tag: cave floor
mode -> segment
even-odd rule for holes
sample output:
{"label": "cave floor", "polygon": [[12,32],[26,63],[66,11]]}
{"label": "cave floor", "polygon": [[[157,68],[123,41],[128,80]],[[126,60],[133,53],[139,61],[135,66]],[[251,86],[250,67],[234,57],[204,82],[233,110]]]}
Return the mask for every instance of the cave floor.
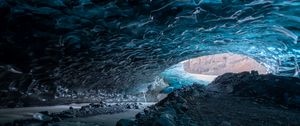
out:
{"label": "cave floor", "polygon": [[60,112],[69,109],[70,105],[71,106],[74,108],[79,108],[82,106],[88,105],[88,103],[82,103],[84,104],[79,104],[61,105],[51,106],[33,107],[16,108],[12,108],[0,109],[0,122],[3,123],[11,122],[15,120],[22,119],[30,119],[32,118],[34,113],[35,113],[43,111],[48,111],[52,113],[55,112]]}
{"label": "cave floor", "polygon": [[[74,125],[89,125],[110,126],[115,126],[118,120],[123,119],[133,119],[137,113],[141,112],[142,110],[148,106],[155,104],[154,102],[142,102],[142,104],[139,109],[127,109],[123,112],[111,114],[103,114],[91,116],[65,119],[59,122],[56,122],[55,125],[63,125],[61,126],[69,125],[73,126]],[[33,107],[15,108],[0,109],[0,122],[3,124],[12,122],[15,120],[21,120],[32,119],[33,115],[36,113],[43,111],[47,111],[51,113],[56,113],[61,112],[65,110],[68,110],[71,105],[74,109],[78,109],[84,106],[89,105],[89,103],[83,103],[81,104],[60,105],[54,106]],[[112,105],[117,103],[108,103]]]}

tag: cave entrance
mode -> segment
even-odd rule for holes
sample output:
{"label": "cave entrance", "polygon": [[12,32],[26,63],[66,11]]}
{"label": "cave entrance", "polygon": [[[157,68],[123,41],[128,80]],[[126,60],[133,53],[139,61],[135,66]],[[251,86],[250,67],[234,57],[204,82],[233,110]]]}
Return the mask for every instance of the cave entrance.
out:
{"label": "cave entrance", "polygon": [[[259,74],[266,74],[269,72],[267,67],[266,67],[254,59],[250,57],[244,55],[231,53],[222,53],[220,54],[216,54],[203,56],[186,60],[179,63],[171,67],[166,70],[161,74],[164,81],[172,90],[180,88],[184,86],[196,83],[206,85],[213,81],[216,77],[225,73],[238,73],[248,71],[258,71]],[[168,92],[170,91],[165,91]]]}
{"label": "cave entrance", "polygon": [[269,69],[256,60],[248,56],[239,54],[231,53],[221,53],[219,54],[207,55],[185,60],[168,68],[161,73],[159,77],[153,82],[149,84],[148,88],[141,88],[146,91],[137,91],[140,92],[144,92],[140,96],[146,101],[158,101],[166,97],[170,93],[177,89],[190,85],[194,84],[207,85],[213,81],[217,77],[223,74],[228,73],[238,73],[248,71],[258,71],[259,74],[265,74],[269,73]]}
{"label": "cave entrance", "polygon": [[221,53],[223,54],[218,54],[203,56],[191,59],[184,61],[183,66],[184,71],[185,71],[201,79],[211,80],[214,77],[221,75],[225,73],[237,73],[255,70],[253,71],[258,71],[259,74],[266,74],[268,73],[268,69],[254,59],[244,55],[231,53]]}

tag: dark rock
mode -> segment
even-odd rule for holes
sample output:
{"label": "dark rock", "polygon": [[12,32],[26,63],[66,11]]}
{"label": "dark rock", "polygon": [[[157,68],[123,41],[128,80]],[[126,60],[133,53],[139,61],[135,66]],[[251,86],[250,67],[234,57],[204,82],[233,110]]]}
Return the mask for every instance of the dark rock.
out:
{"label": "dark rock", "polygon": [[223,75],[216,78],[207,88],[208,90],[212,91],[216,91],[221,93],[235,95],[239,96],[250,97],[263,98],[267,100],[271,100],[277,103],[296,107],[300,107],[298,103],[299,103],[298,96],[300,96],[300,91],[296,89],[300,89],[300,85],[296,83],[300,83],[300,79],[299,78],[279,76],[271,75],[272,74],[264,75],[259,75],[255,72],[252,71],[251,73],[247,72],[239,73],[236,74],[232,73],[227,73]]}
{"label": "dark rock", "polygon": [[186,104],[182,104],[178,103],[177,105],[176,103],[176,109],[179,113],[183,114],[184,113],[188,110],[188,106]]}
{"label": "dark rock", "polygon": [[148,107],[144,109],[144,113],[147,114],[149,114],[151,111],[149,107]]}
{"label": "dark rock", "polygon": [[174,108],[168,106],[162,109],[162,113],[166,113],[170,115],[175,116],[176,114],[176,112]]}
{"label": "dark rock", "polygon": [[138,105],[134,105],[134,109],[140,109],[140,106]]}
{"label": "dark rock", "polygon": [[38,113],[44,114],[49,116],[50,112],[49,114],[49,111],[42,111]]}
{"label": "dark rock", "polygon": [[62,120],[60,117],[56,116],[54,117],[53,117],[52,121],[57,122],[63,121]]}
{"label": "dark rock", "polygon": [[106,103],[102,102],[100,102],[99,105],[101,107],[108,107],[108,105]]}
{"label": "dark rock", "polygon": [[182,97],[180,96],[176,99],[178,103],[186,103],[187,101]]}
{"label": "dark rock", "polygon": [[134,121],[127,119],[122,119],[118,121],[116,125],[117,126],[133,126],[134,125]]}
{"label": "dark rock", "polygon": [[[165,98],[155,105],[144,109],[144,113],[139,113],[135,116],[136,118],[135,124],[149,126],[173,126],[177,125],[190,126],[195,126],[199,123],[200,124],[207,125],[205,117],[204,119],[205,112],[209,113],[212,117],[221,117],[217,119],[212,119],[213,125],[228,126],[237,125],[241,122],[237,123],[233,121],[223,121],[224,113],[212,110],[210,109],[215,109],[219,110],[221,108],[212,108],[206,110],[208,106],[223,106],[223,100],[226,100],[226,108],[234,105],[239,105],[239,102],[244,102],[244,105],[249,105],[249,107],[258,107],[255,109],[271,112],[279,112],[272,110],[277,109],[280,113],[284,111],[287,112],[291,110],[299,111],[293,107],[300,108],[296,105],[300,103],[299,91],[294,89],[300,89],[299,84],[300,79],[296,78],[271,75],[260,75],[253,71],[251,73],[247,72],[239,73],[235,74],[229,73],[219,76],[216,80],[206,87],[195,85],[185,87],[174,91]],[[264,110],[267,105],[273,106],[271,111],[269,109]],[[203,102],[203,107],[206,111],[202,111],[202,108],[198,104]],[[247,114],[240,111],[240,110],[235,113],[238,114]],[[195,113],[193,110],[201,111],[204,113]],[[244,106],[235,106],[239,109],[240,109]],[[196,104],[192,103],[194,100],[198,102]],[[220,110],[228,112],[224,108]],[[283,120],[287,119],[283,116]],[[234,117],[230,119],[237,119]],[[218,101],[216,104],[213,102]],[[205,103],[209,101],[209,104]],[[239,117],[239,119],[244,117]]]}
{"label": "dark rock", "polygon": [[89,105],[94,108],[98,108],[102,106],[100,104],[92,103]]}
{"label": "dark rock", "polygon": [[163,113],[159,118],[154,121],[153,125],[156,126],[176,126],[176,123],[174,115],[172,115],[168,113]]}
{"label": "dark rock", "polygon": [[140,108],[138,104],[136,103],[128,103],[130,104],[126,104],[126,108],[129,109],[139,109]]}
{"label": "dark rock", "polygon": [[138,119],[142,118],[144,115],[145,114],[139,113],[135,115],[135,118]]}
{"label": "dark rock", "polygon": [[128,109],[132,109],[134,107],[130,104],[127,104],[126,107]]}
{"label": "dark rock", "polygon": [[7,107],[10,108],[14,108],[18,105],[14,102],[16,101],[10,101],[7,103]]}
{"label": "dark rock", "polygon": [[74,118],[76,116],[74,112],[68,111],[64,111],[60,113],[57,115],[61,118]]}

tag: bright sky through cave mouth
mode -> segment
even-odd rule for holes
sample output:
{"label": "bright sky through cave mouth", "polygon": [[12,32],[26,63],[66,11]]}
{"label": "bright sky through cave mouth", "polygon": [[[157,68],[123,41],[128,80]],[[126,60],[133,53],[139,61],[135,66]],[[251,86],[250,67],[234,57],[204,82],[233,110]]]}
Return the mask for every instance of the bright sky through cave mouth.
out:
{"label": "bright sky through cave mouth", "polygon": [[162,73],[162,76],[167,84],[172,85],[178,88],[183,86],[182,85],[197,83],[206,85],[213,81],[216,77],[226,73],[234,73],[247,72],[256,71],[260,74],[265,74],[270,73],[270,70],[261,63],[250,57],[244,55],[231,53],[219,53],[221,54],[216,54],[203,56],[183,61],[171,67]]}
{"label": "bright sky through cave mouth", "polygon": [[224,53],[220,54],[217,54],[204,56],[187,60],[188,61],[184,61],[184,70],[192,74],[208,75],[217,76],[221,75],[225,73],[237,73],[249,71],[258,71],[259,74],[266,74],[268,73],[268,69],[261,64],[256,61],[256,60],[244,55],[229,53]]}

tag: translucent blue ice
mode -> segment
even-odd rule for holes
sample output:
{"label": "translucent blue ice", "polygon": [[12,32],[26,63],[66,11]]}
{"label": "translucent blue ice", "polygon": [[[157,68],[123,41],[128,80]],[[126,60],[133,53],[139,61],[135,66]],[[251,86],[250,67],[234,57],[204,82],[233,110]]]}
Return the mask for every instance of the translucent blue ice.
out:
{"label": "translucent blue ice", "polygon": [[[115,89],[126,90],[142,83],[150,83],[166,69],[175,64],[191,58],[211,54],[229,52],[241,54],[251,57],[268,67],[273,74],[299,77],[300,49],[300,0],[294,0],[109,0],[100,1],[94,0],[75,0],[74,4],[63,3],[59,0],[34,0],[30,1],[0,0],[0,7],[10,6],[9,10],[12,20],[20,21],[11,27],[23,22],[19,20],[31,19],[28,24],[35,24],[30,27],[31,31],[21,31],[25,25],[15,27],[22,32],[12,33],[12,38],[20,36],[27,40],[42,38],[43,41],[33,42],[33,47],[38,46],[45,48],[39,49],[45,54],[36,54],[28,47],[28,61],[28,71],[34,73],[31,78],[36,80],[32,87],[46,83],[44,78],[51,78],[51,82],[65,87],[77,89],[80,87],[90,89]],[[24,42],[20,37],[16,40],[21,46]],[[56,61],[52,64],[47,64],[44,59]],[[26,18],[17,18],[24,14]],[[11,40],[8,36],[5,40]],[[49,68],[44,70],[40,68]]]}

